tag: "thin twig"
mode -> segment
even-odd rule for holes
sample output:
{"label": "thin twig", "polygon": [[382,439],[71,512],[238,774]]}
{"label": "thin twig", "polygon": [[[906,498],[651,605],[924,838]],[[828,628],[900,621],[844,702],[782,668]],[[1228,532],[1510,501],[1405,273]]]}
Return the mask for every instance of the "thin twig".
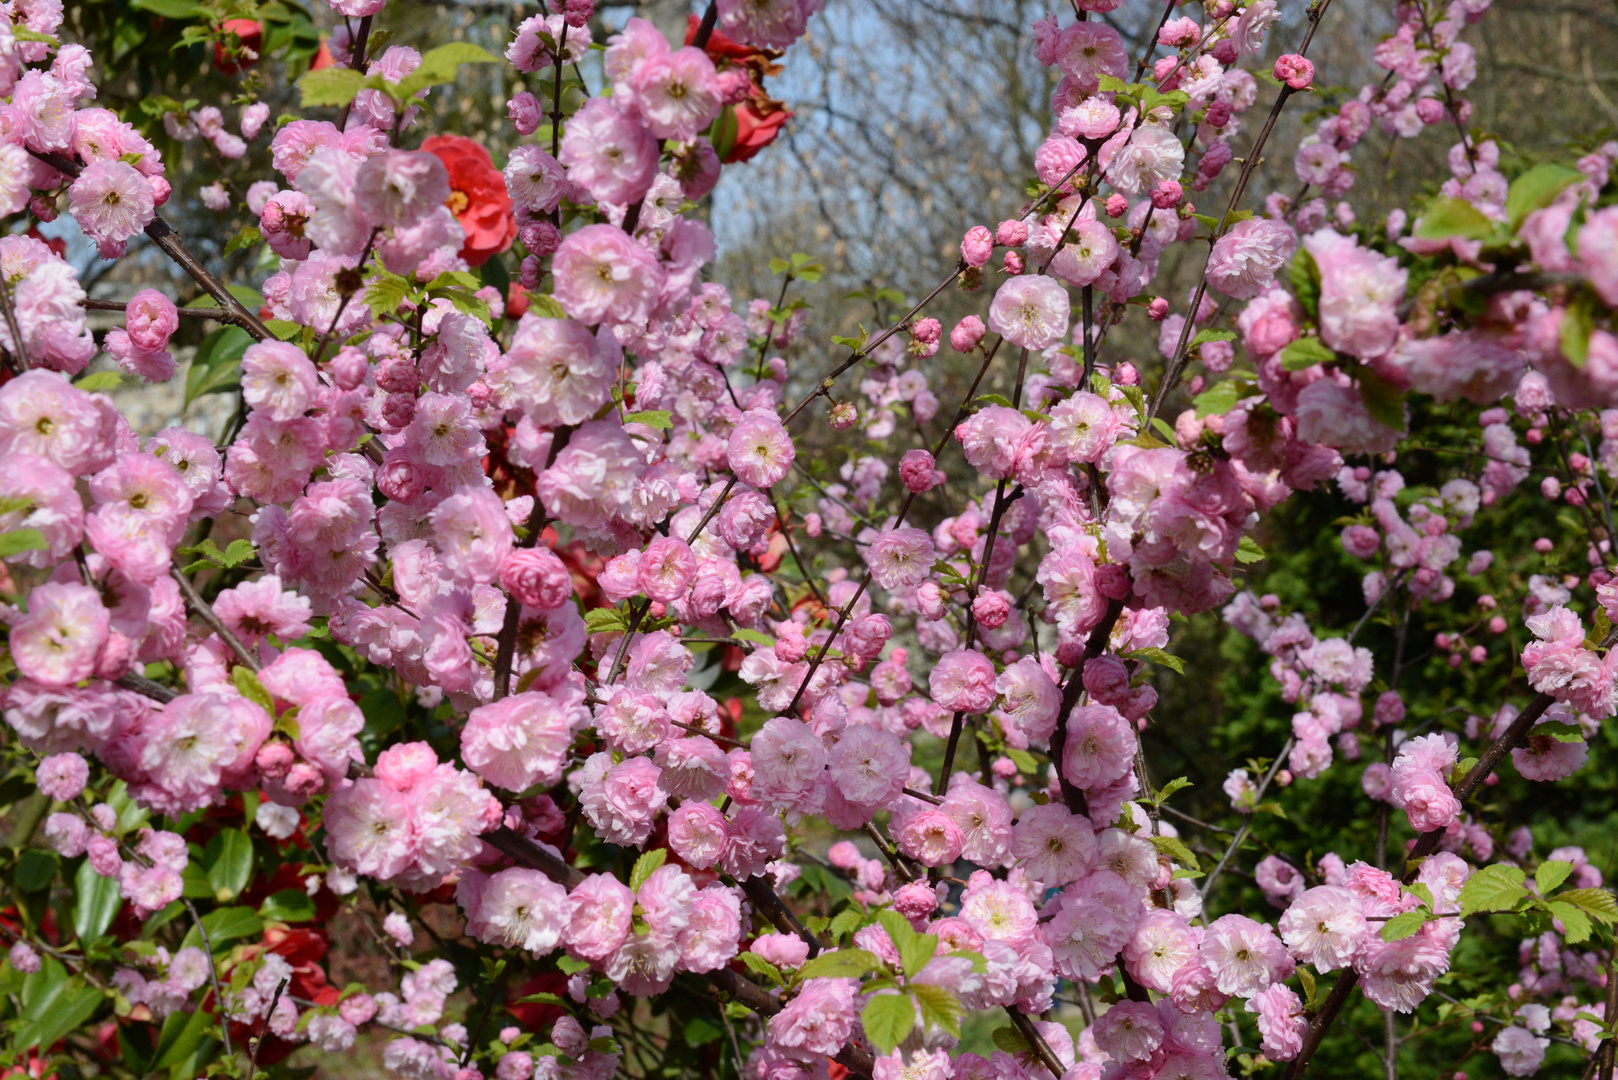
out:
{"label": "thin twig", "polygon": [[171,568],[171,575],[176,581],[185,597],[188,607],[211,628],[232,651],[243,664],[256,674],[262,668],[257,658],[223,622],[201,596],[187,576],[176,566]]}

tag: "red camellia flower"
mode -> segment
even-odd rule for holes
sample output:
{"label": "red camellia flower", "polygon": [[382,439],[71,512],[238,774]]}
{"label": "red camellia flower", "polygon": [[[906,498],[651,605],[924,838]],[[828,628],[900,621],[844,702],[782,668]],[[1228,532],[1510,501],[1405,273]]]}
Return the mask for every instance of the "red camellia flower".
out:
{"label": "red camellia flower", "polygon": [[787,120],[794,115],[790,109],[778,107],[762,115],[757,111],[755,101],[750,99],[734,107],[737,124],[736,137],[730,150],[723,160],[724,164],[747,161],[775,139]]}
{"label": "red camellia flower", "polygon": [[234,74],[257,61],[262,48],[263,30],[261,23],[251,19],[236,18],[225,21],[223,29],[239,38],[239,45],[233,50],[226,50],[225,41],[215,42],[214,65],[221,73]]}
{"label": "red camellia flower", "polygon": [[[705,51],[718,70],[739,69],[746,72],[750,85],[748,96],[733,107],[737,128],[735,140],[723,160],[724,164],[747,161],[772,142],[793,113],[784,103],[768,96],[763,89],[763,79],[782,70],[775,61],[783,55],[780,50],[763,48],[736,42],[715,29],[706,42]],[[692,14],[688,19],[686,45],[693,45],[700,25],[699,19]]]}
{"label": "red camellia flower", "polygon": [[501,170],[496,169],[487,150],[473,139],[457,135],[434,135],[423,142],[421,149],[436,155],[444,162],[449,174],[451,196],[447,204],[460,222],[467,235],[460,255],[471,265],[480,266],[493,255],[509,249],[518,232],[512,205]]}

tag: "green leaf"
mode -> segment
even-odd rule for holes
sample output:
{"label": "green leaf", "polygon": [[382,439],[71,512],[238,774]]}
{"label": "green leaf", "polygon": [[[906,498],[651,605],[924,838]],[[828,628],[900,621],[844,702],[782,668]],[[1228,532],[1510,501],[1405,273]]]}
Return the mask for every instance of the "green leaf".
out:
{"label": "green leaf", "polygon": [[18,858],[13,879],[18,892],[29,893],[41,891],[51,884],[60,868],[60,858],[54,851],[38,848],[31,848],[22,852]]}
{"label": "green leaf", "polygon": [[668,852],[667,848],[657,848],[642,854],[637,860],[633,868],[630,881],[630,889],[637,892],[646,882],[667,860]]}
{"label": "green leaf", "polygon": [[48,549],[49,544],[42,532],[33,528],[20,528],[0,534],[0,559],[5,559],[25,552]]}
{"label": "green leaf", "polygon": [[1305,1005],[1312,1011],[1316,997],[1316,981],[1313,975],[1306,966],[1300,966],[1295,970],[1305,991]]}
{"label": "green leaf", "polygon": [[301,93],[301,106],[305,109],[324,106],[341,107],[350,104],[365,84],[365,75],[341,64],[328,67],[308,72],[297,82]]}
{"label": "green leaf", "polygon": [[590,969],[590,963],[567,955],[563,955],[557,959],[557,966],[563,973],[571,975],[581,973]]}
{"label": "green leaf", "polygon": [[[244,937],[255,936],[263,931],[263,923],[260,917],[253,909],[242,906],[236,906],[214,910],[201,918],[202,927],[207,931],[210,945],[217,953],[223,943]],[[201,936],[194,924],[183,941],[183,945],[201,945]]]}
{"label": "green leaf", "polygon": [[564,999],[553,993],[534,993],[521,998],[515,1003],[522,1004],[527,1004],[531,1003],[565,1005]]}
{"label": "green leaf", "polygon": [[452,42],[430,50],[423,55],[420,65],[408,76],[397,84],[396,93],[399,98],[406,99],[425,87],[453,82],[461,65],[469,63],[496,63],[499,59],[480,47],[468,42]]}
{"label": "green leaf", "polygon": [[447,288],[453,286],[458,286],[474,291],[482,287],[482,282],[476,277],[467,271],[445,271],[436,276],[428,285],[429,289]]}
{"label": "green leaf", "polygon": [[1184,674],[1184,663],[1182,659],[1160,648],[1154,647],[1133,650],[1120,655],[1124,659],[1130,659],[1148,661],[1170,668],[1178,674]]}
{"label": "green leaf", "polygon": [[238,249],[247,248],[260,243],[263,239],[261,231],[257,226],[248,225],[243,227],[238,233],[227,242],[223,253],[228,256]]}
{"label": "green leaf", "polygon": [[254,858],[252,843],[246,833],[238,829],[226,829],[217,834],[209,841],[201,860],[214,895],[219,901],[227,901],[235,897],[246,885],[251,875]]}
{"label": "green leaf", "polygon": [[164,18],[182,20],[205,18],[208,14],[207,9],[191,0],[132,0],[131,7],[151,12]]}
{"label": "green leaf", "polygon": [[1011,401],[1000,394],[991,393],[989,394],[983,394],[974,399],[974,403],[981,403],[1009,408],[1013,407]]}
{"label": "green leaf", "polygon": [[882,994],[871,999],[861,1012],[861,1022],[868,1038],[878,1052],[885,1055],[890,1053],[909,1035],[915,1024],[915,1008],[911,998],[903,994]]}
{"label": "green leaf", "polygon": [[103,392],[115,390],[122,386],[124,381],[122,373],[115,370],[108,370],[91,373],[83,376],[75,381],[74,385],[79,389],[89,393]]}
{"label": "green leaf", "polygon": [[1476,240],[1485,238],[1493,234],[1495,227],[1494,223],[1469,202],[1458,198],[1442,197],[1431,201],[1414,229],[1414,237],[1424,240],[1438,240],[1457,238]]}
{"label": "green leaf", "polygon": [[964,1009],[958,997],[946,987],[916,983],[909,987],[924,1025],[938,1028],[954,1036],[959,1036]]}
{"label": "green leaf", "polygon": [[881,968],[883,962],[877,955],[865,949],[854,948],[824,952],[806,962],[797,972],[799,979],[820,978],[859,978]]}
{"label": "green leaf", "polygon": [[566,313],[558,301],[551,295],[534,293],[528,293],[529,303],[528,312],[544,318],[566,318]]}
{"label": "green leaf", "polygon": [[116,878],[103,877],[95,872],[88,860],[80,865],[75,877],[75,902],[73,921],[75,933],[81,942],[88,943],[100,937],[111,923],[122,903],[119,884]]}
{"label": "green leaf", "polygon": [[376,315],[393,314],[404,301],[410,289],[410,283],[408,279],[384,270],[379,273],[371,282],[364,295],[364,303]]}
{"label": "green leaf", "polygon": [[1465,917],[1475,912],[1498,912],[1511,911],[1527,895],[1524,872],[1518,868],[1494,863],[1475,872],[1462,888],[1458,896],[1461,916]]}
{"label": "green leaf", "polygon": [[1506,209],[1511,231],[1516,232],[1525,217],[1534,211],[1548,206],[1570,185],[1583,179],[1583,175],[1576,170],[1557,163],[1544,163],[1529,169],[1510,184],[1506,201]]}
{"label": "green leaf", "polygon": [[228,325],[213,331],[199,345],[188,369],[186,381],[185,407],[200,396],[236,389],[239,385],[239,362],[244,352],[253,342],[253,338],[240,326]]}
{"label": "green leaf", "polygon": [[1313,257],[1308,251],[1300,247],[1289,266],[1289,282],[1295,296],[1308,315],[1312,317],[1317,316],[1321,287],[1321,276],[1318,266]]}
{"label": "green leaf", "polygon": [[785,977],[777,966],[755,953],[748,951],[740,954],[740,958],[749,969],[772,980],[777,986],[786,986]]}
{"label": "green leaf", "polygon": [[1289,371],[1301,371],[1318,364],[1335,363],[1338,355],[1318,338],[1299,338],[1286,346],[1281,353],[1283,367]]}
{"label": "green leaf", "polygon": [[687,1045],[694,1048],[705,1045],[722,1037],[723,1031],[721,1027],[705,1016],[697,1015],[686,1022],[683,1031],[684,1038]]}
{"label": "green leaf", "polygon": [[1245,397],[1249,395],[1245,384],[1233,379],[1227,379],[1218,383],[1194,397],[1193,402],[1197,417],[1201,419],[1211,415],[1222,415],[1231,411]]}
{"label": "green leaf", "polygon": [[1151,423],[1153,428],[1165,441],[1169,445],[1174,445],[1177,440],[1177,436],[1173,428],[1161,417],[1153,417]]}
{"label": "green leaf", "polygon": [[661,430],[667,430],[672,428],[672,412],[668,410],[648,410],[634,412],[627,415],[622,419],[625,425],[633,423],[643,424]]}
{"label": "green leaf", "polygon": [[1039,762],[1033,755],[1026,750],[1012,747],[1006,747],[1004,753],[1013,763],[1017,767],[1018,771],[1026,776],[1033,776],[1039,772]]}
{"label": "green leaf", "polygon": [[1618,902],[1609,891],[1603,888],[1584,888],[1568,890],[1559,894],[1556,900],[1575,905],[1583,910],[1593,919],[1605,925],[1611,925],[1618,921]]}
{"label": "green leaf", "polygon": [[265,320],[265,325],[279,341],[288,341],[300,334],[303,329],[301,325],[290,320],[274,319]]}
{"label": "green leaf", "polygon": [[1187,777],[1181,776],[1170,781],[1157,791],[1154,801],[1157,805],[1160,805],[1181,790],[1195,786]]}
{"label": "green leaf", "polygon": [[159,1071],[169,1069],[185,1062],[202,1042],[214,1019],[213,1014],[203,1009],[198,1009],[191,1013],[181,1012],[172,1013],[164,1023],[154,1054],[153,1071]]}
{"label": "green leaf", "polygon": [[730,155],[739,131],[739,127],[734,107],[726,104],[722,109],[720,114],[710,126],[708,136],[718,158],[722,162]]}
{"label": "green leaf", "polygon": [[864,914],[855,907],[848,907],[831,919],[828,930],[832,940],[839,941],[846,935],[851,933],[860,928],[864,921]]}
{"label": "green leaf", "polygon": [[267,922],[278,922],[291,923],[312,921],[316,916],[314,901],[303,890],[287,889],[274,892],[259,905],[259,917]]}
{"label": "green leaf", "polygon": [[1200,864],[1194,854],[1181,840],[1176,837],[1158,835],[1150,838],[1153,845],[1160,853],[1168,856],[1175,861],[1194,870],[1200,870]]}
{"label": "green leaf", "polygon": [[1566,306],[1559,328],[1559,343],[1562,352],[1574,367],[1582,369],[1588,359],[1590,338],[1594,330],[1595,309],[1588,297],[1581,294]]}
{"label": "green leaf", "polygon": [[742,641],[769,647],[775,645],[775,639],[758,631],[745,628],[740,628],[731,632],[730,636],[735,640]]}
{"label": "green leaf", "polygon": [[1244,535],[1239,542],[1238,548],[1235,557],[1236,561],[1243,564],[1250,564],[1260,562],[1267,558],[1266,552],[1250,536]]}
{"label": "green leaf", "polygon": [[1577,944],[1588,940],[1592,927],[1590,917],[1580,908],[1557,899],[1549,903],[1551,914],[1563,923],[1565,940],[1570,944]]}
{"label": "green leaf", "polygon": [[1424,926],[1429,917],[1427,911],[1417,910],[1400,914],[1391,918],[1382,925],[1381,936],[1384,941],[1391,942],[1402,940],[1415,934]]}
{"label": "green leaf", "polygon": [[628,623],[622,610],[615,608],[597,608],[586,611],[584,619],[587,633],[623,632],[627,630]]}
{"label": "green leaf", "polygon": [[259,705],[273,716],[275,712],[273,700],[254,672],[244,666],[238,666],[232,670],[232,680],[241,696]]}
{"label": "green leaf", "polygon": [[1535,872],[1535,882],[1541,897],[1547,897],[1570,876],[1574,868],[1571,862],[1553,860],[1542,863]]}
{"label": "green leaf", "polygon": [[1014,1055],[1027,1052],[1032,1049],[1023,1035],[1014,1027],[1009,1026],[995,1029],[992,1034],[992,1041],[997,1048],[1008,1054]]}
{"label": "green leaf", "polygon": [[1575,725],[1551,721],[1537,723],[1532,730],[1532,734],[1536,736],[1547,736],[1558,742],[1571,743],[1585,742],[1583,729]]}
{"label": "green leaf", "polygon": [[22,1025],[13,1036],[12,1049],[23,1050],[36,1046],[47,1048],[87,1021],[106,998],[102,991],[85,984],[76,977],[61,983],[57,993],[41,996],[21,1015]]}
{"label": "green leaf", "polygon": [[1354,373],[1361,399],[1371,417],[1386,426],[1398,432],[1404,432],[1406,425],[1406,412],[1403,391],[1368,366],[1361,366]]}
{"label": "green leaf", "polygon": [[1217,329],[1204,329],[1198,331],[1189,343],[1189,347],[1195,347],[1208,342],[1228,342],[1236,340],[1237,335],[1233,331]]}
{"label": "green leaf", "polygon": [[12,33],[15,40],[21,42],[37,42],[55,45],[59,45],[59,40],[54,36],[31,30],[21,25],[12,27]]}

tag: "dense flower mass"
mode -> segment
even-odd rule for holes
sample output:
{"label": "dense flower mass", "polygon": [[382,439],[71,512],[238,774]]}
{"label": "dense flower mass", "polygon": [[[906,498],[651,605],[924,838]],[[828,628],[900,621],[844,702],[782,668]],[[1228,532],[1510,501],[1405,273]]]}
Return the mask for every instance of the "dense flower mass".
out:
{"label": "dense flower mass", "polygon": [[[1345,98],[1282,41],[1276,0],[1170,6],[1137,58],[1109,17],[1120,0],[1084,0],[1027,28],[1053,89],[1022,207],[995,227],[963,224],[956,266],[897,324],[852,338],[824,370],[791,287],[826,272],[805,254],[782,261],[780,297],[741,302],[714,278],[718,244],[701,208],[725,166],[756,154],[792,115],[761,86],[820,13],[820,0],[715,0],[679,46],[641,17],[610,24],[589,0],[555,0],[511,29],[508,148],[425,128],[432,97],[464,64],[501,62],[465,40],[424,52],[369,39],[384,0],[331,0],[331,32],[302,87],[310,115],[271,118],[258,53],[298,38],[247,18],[191,25],[241,91],[232,128],[220,107],[153,97],[141,107],[168,147],[204,146],[219,175],[195,195],[211,214],[247,210],[256,290],[217,280],[158,212],[178,204],[158,145],[96,99],[95,59],[49,2],[0,9],[0,208],[17,226],[0,240],[0,682],[11,905],[1,910],[4,1051],[34,1074],[254,1074],[305,1042],[334,1055],[377,1036],[384,1068],[410,1080],[602,1080],[683,1038],[706,1072],[758,1079],[1101,1080],[1303,1074],[1344,1007],[1383,1012],[1387,1076],[1403,1041],[1462,1022],[1508,1076],[1531,1075],[1564,1049],[1609,1056],[1614,900],[1583,847],[1533,854],[1534,835],[1481,790],[1507,776],[1546,785],[1581,773],[1618,707],[1618,583],[1608,486],[1618,480],[1618,143],[1529,167],[1472,125],[1475,48],[1460,38],[1489,0],[1401,4],[1372,59],[1387,75]],[[1227,658],[1259,658],[1270,710],[1279,745],[1247,745],[1223,785],[1229,829],[1181,811],[1148,751],[1192,736],[1159,703],[1159,674],[1187,674],[1175,628],[1223,622]],[[1327,504],[1334,568],[1351,567],[1365,606],[1340,628],[1289,568],[1262,594],[1264,542],[1299,492]],[[1391,140],[1458,137],[1434,195],[1368,224],[1345,201],[1372,128]],[[124,259],[146,234],[220,307],[182,307],[157,287],[112,304],[37,228],[64,213],[101,260]],[[1211,216],[1192,204],[1246,191],[1281,108],[1302,92],[1325,102],[1288,160],[1303,190]],[[138,429],[108,393],[124,377],[234,401],[222,430]],[[1376,823],[1343,843],[1245,842],[1289,815],[1275,793],[1296,786]],[[396,989],[328,984],[326,922],[361,922],[400,973]],[[1490,950],[1486,913],[1529,933],[1500,973],[1451,971]],[[1127,360],[1108,333],[1129,318],[1155,327],[1163,368]],[[1509,554],[1482,546],[1494,515],[1545,532]],[[950,288],[966,314],[951,328],[924,309]],[[953,413],[940,402],[963,356],[971,389]],[[970,1049],[973,1013],[1008,1017]],[[1179,262],[1199,268],[1188,297],[1165,276]],[[857,427],[857,448],[835,462],[828,439]]]}

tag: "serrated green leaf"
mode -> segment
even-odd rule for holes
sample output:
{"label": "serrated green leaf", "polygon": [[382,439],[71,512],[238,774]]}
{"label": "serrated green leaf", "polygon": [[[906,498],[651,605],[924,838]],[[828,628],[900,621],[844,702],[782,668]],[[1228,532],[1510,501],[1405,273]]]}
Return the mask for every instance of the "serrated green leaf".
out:
{"label": "serrated green leaf", "polygon": [[992,1041],[997,1048],[1008,1054],[1014,1055],[1027,1052],[1032,1048],[1021,1033],[1014,1027],[1009,1027],[996,1028],[992,1034]]}
{"label": "serrated green leaf", "polygon": [[517,1000],[517,1004],[541,1004],[566,1005],[565,1000],[553,993],[542,992],[527,995]]}
{"label": "serrated green leaf", "polygon": [[300,324],[290,320],[268,319],[264,324],[279,341],[288,341],[300,334],[303,328]]}
{"label": "serrated green leaf", "polygon": [[55,36],[31,30],[21,24],[13,26],[11,33],[17,42],[36,42],[54,45],[59,45],[59,40]]}
{"label": "serrated green leaf", "polygon": [[1583,368],[1588,359],[1590,339],[1594,331],[1595,307],[1587,298],[1581,294],[1567,305],[1558,328],[1560,349],[1567,359],[1575,368]]}
{"label": "serrated green leaf", "polygon": [[1570,944],[1579,944],[1589,939],[1592,928],[1591,920],[1583,909],[1558,899],[1549,902],[1550,913],[1563,924],[1565,940]]}
{"label": "serrated green leaf", "polygon": [[752,643],[771,648],[775,643],[775,639],[758,631],[745,628],[740,628],[731,632],[730,636],[735,640]]}
{"label": "serrated green leaf", "polygon": [[1550,205],[1566,188],[1583,179],[1583,174],[1574,169],[1555,163],[1545,163],[1533,167],[1511,182],[1506,199],[1506,210],[1511,230],[1515,232],[1520,226],[1524,218],[1534,211]]}
{"label": "serrated green leaf", "polygon": [[740,958],[747,967],[754,972],[772,980],[776,986],[786,986],[786,981],[781,971],[777,966],[755,953],[748,951],[740,954]]}
{"label": "serrated green leaf", "polygon": [[1361,366],[1355,372],[1355,378],[1361,399],[1371,417],[1380,423],[1398,432],[1404,432],[1406,425],[1405,395],[1402,390],[1368,366]]}
{"label": "serrated green leaf", "polygon": [[860,928],[864,920],[864,913],[853,907],[849,907],[836,915],[831,919],[828,930],[833,941],[840,941],[847,935]]}
{"label": "serrated green leaf", "polygon": [[1618,902],[1608,890],[1603,888],[1582,888],[1564,891],[1555,898],[1559,901],[1572,904],[1582,909],[1593,919],[1605,925],[1611,925],[1618,921]]}
{"label": "serrated green leaf", "polygon": [[548,294],[527,293],[529,303],[527,313],[546,318],[566,318],[566,312],[558,301],[552,296]]}
{"label": "serrated green leaf", "polygon": [[672,429],[672,412],[668,410],[647,410],[634,412],[627,415],[622,419],[625,425],[636,423],[662,430]]}
{"label": "serrated green leaf", "polygon": [[1294,295],[1305,312],[1312,318],[1317,315],[1321,288],[1321,277],[1318,265],[1308,251],[1300,246],[1289,267],[1289,281]]}
{"label": "serrated green leaf", "polygon": [[275,712],[273,700],[254,672],[244,666],[238,666],[232,670],[232,680],[241,696],[259,705],[274,717]]}
{"label": "serrated green leaf", "polygon": [[1119,655],[1124,659],[1130,659],[1148,661],[1170,668],[1178,674],[1184,675],[1184,663],[1182,659],[1158,647],[1149,647],[1132,650]]}
{"label": "serrated green leaf", "polygon": [[557,966],[564,973],[569,975],[578,974],[590,970],[591,964],[587,961],[562,954],[557,960]]}
{"label": "serrated green leaf", "polygon": [[1298,966],[1296,972],[1305,991],[1305,1006],[1313,1011],[1317,992],[1316,981],[1313,975],[1306,966]]}
{"label": "serrated green leaf", "polygon": [[20,528],[0,534],[0,559],[5,559],[30,551],[45,550],[49,549],[49,544],[41,530],[30,528]]}
{"label": "serrated green leaf", "polygon": [[1431,200],[1412,234],[1419,240],[1438,240],[1456,238],[1476,240],[1488,237],[1494,232],[1494,223],[1469,202],[1458,198],[1443,197]]}
{"label": "serrated green leaf", "polygon": [[1157,791],[1155,799],[1156,804],[1160,805],[1181,790],[1195,786],[1187,777],[1182,776],[1172,779]]}
{"label": "serrated green leaf", "polygon": [[665,848],[658,848],[643,853],[637,860],[633,868],[630,881],[630,889],[637,892],[656,871],[665,864],[669,851]]}
{"label": "serrated green leaf", "polygon": [[1334,363],[1337,359],[1337,353],[1319,339],[1306,337],[1298,339],[1288,344],[1281,352],[1282,366],[1289,371],[1301,371],[1318,364]]}
{"label": "serrated green leaf", "polygon": [[1473,874],[1461,889],[1458,898],[1461,915],[1464,917],[1476,912],[1500,912],[1512,910],[1527,894],[1524,871],[1516,867],[1496,864],[1484,867]]}
{"label": "serrated green leaf", "polygon": [[1238,548],[1235,557],[1236,561],[1243,564],[1250,564],[1263,561],[1268,557],[1263,549],[1250,536],[1244,535],[1239,542]]}
{"label": "serrated green leaf", "polygon": [[797,972],[799,979],[820,978],[859,978],[881,968],[883,962],[877,955],[865,949],[853,948],[824,952],[806,962]]}
{"label": "serrated green leaf", "polygon": [[470,63],[496,63],[499,59],[482,48],[469,42],[452,42],[430,50],[423,55],[420,65],[408,76],[397,84],[396,92],[399,98],[407,99],[421,89],[454,81],[460,66]]}
{"label": "serrated green leaf", "polygon": [[124,379],[121,372],[114,370],[105,370],[84,375],[74,382],[75,387],[88,393],[105,392],[115,390],[123,385]]}
{"label": "serrated green leaf", "polygon": [[298,82],[301,95],[301,104],[304,109],[323,106],[340,107],[350,104],[364,85],[366,76],[344,65],[333,65],[328,67],[308,72]]}
{"label": "serrated green leaf", "polygon": [[1392,942],[1402,940],[1416,934],[1428,920],[1428,912],[1417,910],[1396,915],[1385,922],[1381,928],[1380,935],[1385,942]]}
{"label": "serrated green leaf", "polygon": [[861,1013],[861,1021],[867,1037],[878,1052],[885,1055],[890,1053],[910,1034],[915,1024],[915,1008],[911,998],[904,994],[882,994],[870,999]]}
{"label": "serrated green leaf", "polygon": [[1026,750],[1013,747],[1006,747],[1004,751],[1005,756],[1009,758],[1017,768],[1019,772],[1026,776],[1036,775],[1039,771],[1039,762],[1033,755]]}
{"label": "serrated green leaf", "polygon": [[1237,335],[1233,331],[1221,329],[1203,329],[1198,331],[1189,343],[1192,348],[1209,342],[1230,342],[1236,340]]}
{"label": "serrated green leaf", "polygon": [[253,246],[261,242],[263,238],[261,231],[257,226],[249,225],[244,227],[226,243],[224,255],[229,255],[239,249]]}
{"label": "serrated green leaf", "polygon": [[1013,408],[1012,401],[999,394],[991,393],[980,395],[974,399],[975,403],[981,403],[989,405],[995,405],[1008,408]]}
{"label": "serrated green leaf", "polygon": [[624,611],[614,608],[596,608],[585,612],[584,623],[589,634],[626,631],[628,625]]}
{"label": "serrated green leaf", "polygon": [[964,1009],[958,997],[946,987],[913,982],[909,987],[923,1024],[929,1027],[935,1027],[951,1035],[959,1037],[961,1020],[964,1014]]}
{"label": "serrated green leaf", "polygon": [[1535,882],[1541,897],[1549,897],[1571,874],[1574,868],[1571,862],[1556,860],[1551,860],[1542,863],[1535,872]]}
{"label": "serrated green leaf", "polygon": [[1176,837],[1159,835],[1150,837],[1153,846],[1161,853],[1189,868],[1195,870],[1200,870],[1200,864],[1194,854],[1181,840]]}
{"label": "serrated green leaf", "polygon": [[253,342],[253,338],[240,326],[230,325],[220,328],[207,335],[199,345],[188,368],[184,403],[185,407],[201,396],[239,388],[239,362],[244,352]]}
{"label": "serrated green leaf", "polygon": [[404,301],[411,288],[410,282],[404,277],[384,270],[378,273],[368,286],[364,295],[364,304],[377,316],[393,314]]}
{"label": "serrated green leaf", "polygon": [[1223,415],[1233,410],[1243,398],[1249,395],[1245,386],[1237,381],[1227,379],[1218,383],[1194,397],[1193,402],[1197,418],[1201,419],[1211,415]]}

